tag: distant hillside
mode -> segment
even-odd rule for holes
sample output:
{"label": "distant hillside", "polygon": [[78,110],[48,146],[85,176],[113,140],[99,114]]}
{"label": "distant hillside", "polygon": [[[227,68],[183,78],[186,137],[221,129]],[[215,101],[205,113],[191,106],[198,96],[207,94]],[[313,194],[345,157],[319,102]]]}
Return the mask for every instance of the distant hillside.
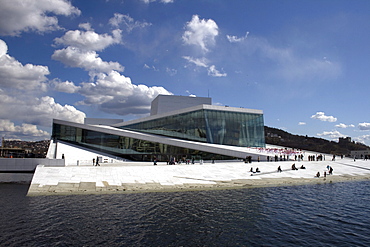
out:
{"label": "distant hillside", "polygon": [[365,145],[361,143],[356,143],[349,138],[340,138],[339,142],[329,141],[321,138],[311,137],[306,136],[294,135],[282,130],[265,126],[265,143],[269,144],[306,150],[339,155],[343,154],[347,156],[350,155],[350,152],[356,150],[363,150],[370,149],[370,147]]}

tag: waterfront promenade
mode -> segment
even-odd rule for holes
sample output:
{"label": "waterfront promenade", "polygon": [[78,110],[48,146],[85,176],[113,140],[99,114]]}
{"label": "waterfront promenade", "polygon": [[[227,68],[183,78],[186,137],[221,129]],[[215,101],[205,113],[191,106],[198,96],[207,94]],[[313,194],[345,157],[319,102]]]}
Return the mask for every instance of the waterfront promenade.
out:
{"label": "waterfront promenade", "polygon": [[[281,186],[340,182],[370,179],[370,161],[337,158],[337,161],[297,161],[261,162],[245,163],[241,161],[237,162],[227,162],[217,161],[213,164],[209,161],[202,164],[198,163],[192,164],[168,165],[162,161],[155,166],[149,162],[142,162],[103,163],[98,166],[87,165],[83,166],[49,167],[37,166],[28,194],[29,195],[87,194],[102,193],[129,193],[138,192],[171,191],[217,189],[258,187],[265,186]],[[333,175],[328,175],[328,166],[333,167]],[[250,173],[251,167],[255,171],[258,166],[260,173]],[[298,170],[291,170],[294,162]],[[282,172],[277,171],[278,166],[282,168]],[[321,177],[315,177],[319,171]],[[307,169],[299,169],[302,165]],[[323,176],[326,171],[326,177]]]}

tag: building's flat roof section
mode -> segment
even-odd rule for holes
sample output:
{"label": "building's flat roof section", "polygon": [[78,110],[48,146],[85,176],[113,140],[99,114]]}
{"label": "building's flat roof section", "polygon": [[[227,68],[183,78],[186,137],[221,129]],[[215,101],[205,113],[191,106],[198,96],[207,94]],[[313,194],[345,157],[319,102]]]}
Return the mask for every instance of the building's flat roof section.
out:
{"label": "building's flat roof section", "polygon": [[80,128],[99,132],[109,134],[132,138],[137,139],[164,144],[206,152],[239,158],[244,158],[248,155],[256,156],[263,155],[258,153],[255,151],[245,147],[240,147],[224,145],[204,143],[192,141],[178,139],[157,135],[138,132],[130,130],[120,129],[114,127],[101,125],[89,125],[71,122],[66,121],[62,120],[54,119],[53,123],[60,124]]}
{"label": "building's flat roof section", "polygon": [[212,99],[208,97],[197,97],[189,96],[167,95],[159,95],[152,101],[151,106],[151,116],[164,113],[173,111],[181,109],[195,106],[204,104],[211,105],[212,103]]}
{"label": "building's flat roof section", "polygon": [[161,114],[151,116],[138,119],[120,123],[118,124],[110,125],[116,127],[120,127],[138,123],[157,119],[174,115],[182,114],[184,113],[191,112],[204,109],[205,110],[225,111],[232,112],[248,113],[257,114],[263,114],[263,111],[254,109],[242,108],[224,106],[206,105],[200,105],[192,107],[191,107],[178,110]]}

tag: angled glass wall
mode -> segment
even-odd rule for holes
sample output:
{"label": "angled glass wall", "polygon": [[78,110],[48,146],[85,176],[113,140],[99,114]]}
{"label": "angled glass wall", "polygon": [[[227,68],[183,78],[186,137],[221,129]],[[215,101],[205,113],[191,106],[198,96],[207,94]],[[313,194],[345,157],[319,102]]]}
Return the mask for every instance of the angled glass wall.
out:
{"label": "angled glass wall", "polygon": [[184,113],[138,123],[121,127],[121,128],[139,131],[166,136],[182,139],[204,142],[208,143],[246,147],[265,147],[264,128],[263,114],[248,113],[242,112],[226,111],[202,109],[196,111]]}
{"label": "angled glass wall", "polygon": [[154,157],[161,161],[169,161],[172,157],[178,160],[190,159],[200,160],[198,159],[209,160],[226,160],[236,159],[232,157],[217,154],[209,153],[191,149],[184,148],[158,143],[132,138],[104,133],[66,125],[53,123],[53,131],[52,138],[63,141],[94,150],[130,160],[139,161],[152,161]]}

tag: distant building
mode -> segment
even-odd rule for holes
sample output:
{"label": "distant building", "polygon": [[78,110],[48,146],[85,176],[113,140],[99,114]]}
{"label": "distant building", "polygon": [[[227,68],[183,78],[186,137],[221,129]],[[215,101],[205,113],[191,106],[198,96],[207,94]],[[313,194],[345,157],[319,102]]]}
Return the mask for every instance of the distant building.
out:
{"label": "distant building", "polygon": [[344,144],[351,143],[351,137],[339,137],[339,144]]}
{"label": "distant building", "polygon": [[[67,143],[75,147],[94,151],[100,155],[109,154],[115,157],[120,157],[128,160],[143,161],[153,160],[153,156],[159,160],[168,160],[172,157],[179,159],[224,159],[245,158],[245,148],[242,152],[238,147],[265,147],[264,126],[263,112],[261,110],[211,105],[211,98],[203,98],[167,95],[159,95],[152,103],[151,116],[135,120],[105,125],[81,124],[54,119],[52,135],[53,142],[50,146],[48,156],[50,158],[59,158],[62,151],[58,147],[58,142]],[[72,152],[65,153],[66,157],[73,156]]]}
{"label": "distant building", "polygon": [[352,158],[360,159],[365,158],[366,154],[369,158],[370,156],[370,149],[366,149],[368,150],[361,150],[351,151],[351,154],[350,154]]}

